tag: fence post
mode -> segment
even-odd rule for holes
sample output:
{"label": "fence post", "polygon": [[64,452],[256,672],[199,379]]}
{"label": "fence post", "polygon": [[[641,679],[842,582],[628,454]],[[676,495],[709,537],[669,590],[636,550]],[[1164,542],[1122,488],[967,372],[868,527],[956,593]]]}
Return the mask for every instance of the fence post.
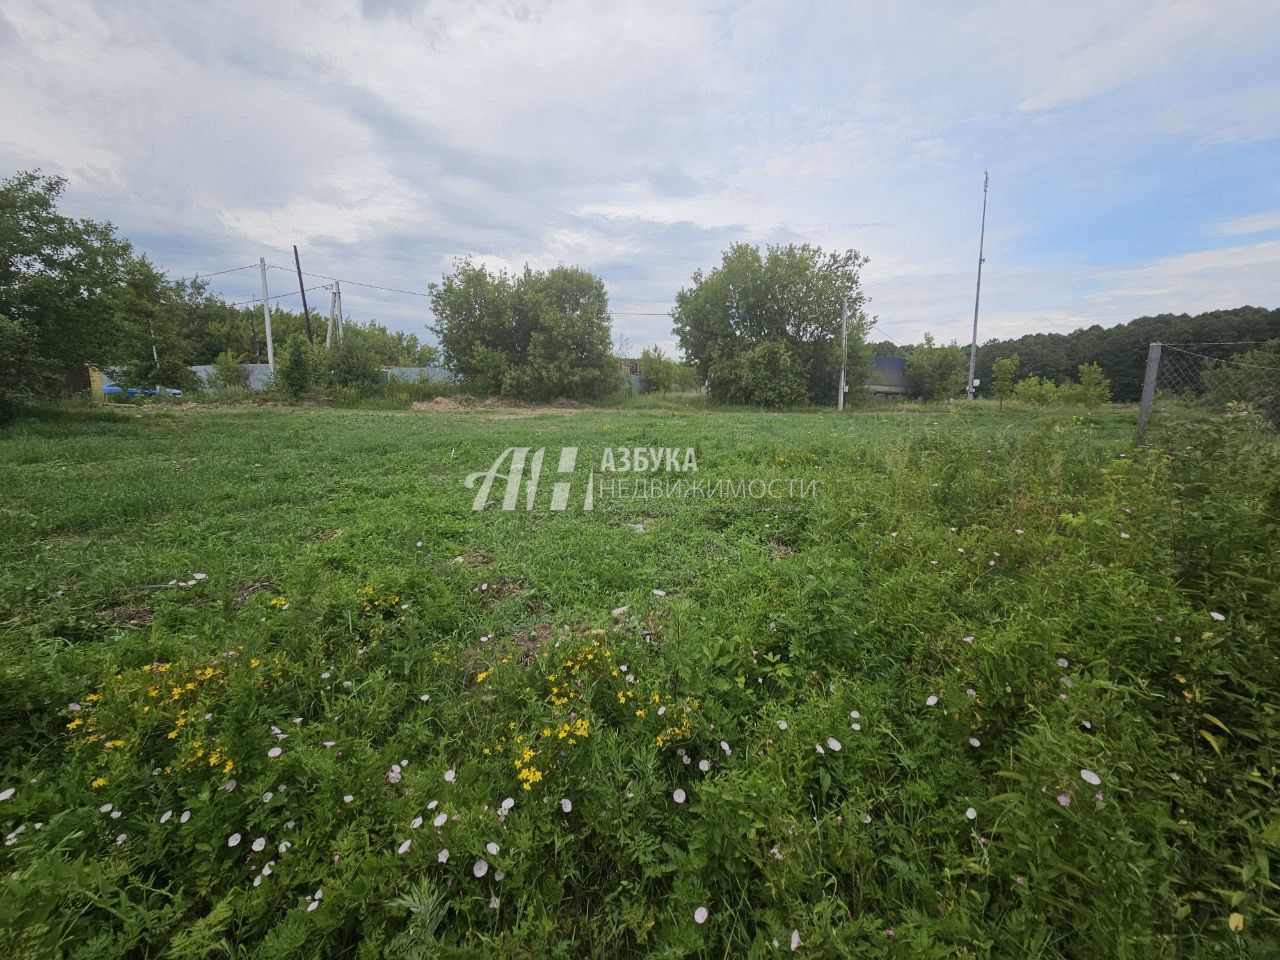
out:
{"label": "fence post", "polygon": [[1161,356],[1162,344],[1153,341],[1149,346],[1140,404],[1137,434],[1137,441],[1142,442],[1149,419],[1156,387],[1156,382]]}

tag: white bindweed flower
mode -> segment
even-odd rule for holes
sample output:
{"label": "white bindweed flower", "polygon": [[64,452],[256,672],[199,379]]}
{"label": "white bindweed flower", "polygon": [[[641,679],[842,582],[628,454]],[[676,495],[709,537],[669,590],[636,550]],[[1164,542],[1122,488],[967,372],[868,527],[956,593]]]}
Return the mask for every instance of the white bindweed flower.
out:
{"label": "white bindweed flower", "polygon": [[938,703],[938,697],[935,695],[930,695],[926,700],[926,705],[932,707]]}
{"label": "white bindweed flower", "polygon": [[450,854],[449,850],[446,848],[442,848],[437,854],[437,861],[442,864],[448,861]]}
{"label": "white bindweed flower", "polygon": [[968,820],[972,821],[976,819],[977,813],[976,809],[971,806],[965,811],[965,815]]}
{"label": "white bindweed flower", "polygon": [[572,811],[573,807],[572,801],[568,798],[562,798],[559,803],[561,809],[563,813],[569,813]]}
{"label": "white bindweed flower", "polygon": [[1055,662],[1059,668],[1066,669],[1069,665],[1069,661],[1065,658],[1058,658]]}
{"label": "white bindweed flower", "polygon": [[431,696],[428,694],[421,694],[418,699],[422,702],[428,702],[431,700]]}
{"label": "white bindweed flower", "polygon": [[252,846],[252,850],[255,852],[261,852],[266,847],[266,840],[262,836],[253,841]]}
{"label": "white bindweed flower", "polygon": [[680,804],[685,803],[687,796],[685,790],[678,788],[673,791],[672,797],[675,803]]}
{"label": "white bindweed flower", "polygon": [[173,810],[169,810],[162,814],[159,822],[162,824],[167,823],[171,818],[173,814]]}
{"label": "white bindweed flower", "polygon": [[202,581],[207,579],[208,574],[201,572],[197,572],[192,574],[192,578],[196,581]]}
{"label": "white bindweed flower", "polygon": [[1218,621],[1223,621],[1226,619],[1225,615],[1217,611],[1211,611],[1210,616],[1213,620]]}
{"label": "white bindweed flower", "polygon": [[787,721],[783,720],[778,720],[778,726],[779,730],[784,731],[788,729]]}
{"label": "white bindweed flower", "polygon": [[274,794],[270,791],[265,791],[262,796],[262,802],[267,803],[273,798]]}
{"label": "white bindweed flower", "polygon": [[410,825],[411,829],[415,830],[422,826],[423,820],[424,819],[420,816],[414,818]]}
{"label": "white bindweed flower", "polygon": [[312,900],[308,902],[307,908],[306,908],[308,912],[314,911],[320,905],[320,901],[316,900]]}
{"label": "white bindweed flower", "polygon": [[821,744],[817,744],[815,747],[816,752],[820,755],[825,755],[825,750]]}
{"label": "white bindweed flower", "polygon": [[489,909],[494,910],[498,910],[500,906],[500,900],[496,895],[492,895],[489,904]]}
{"label": "white bindweed flower", "polygon": [[189,810],[184,810],[179,819],[179,823],[185,824],[190,818],[191,814]]}
{"label": "white bindweed flower", "polygon": [[347,794],[349,795],[344,795],[343,800],[344,803],[348,804],[352,803],[354,799],[353,795]]}
{"label": "white bindweed flower", "polygon": [[719,745],[722,750],[726,756],[730,756],[732,752],[731,748],[727,741],[722,740]]}
{"label": "white bindweed flower", "polygon": [[505,872],[501,870],[496,870],[494,874],[494,878],[495,882],[500,882],[505,879]]}
{"label": "white bindweed flower", "polygon": [[975,737],[971,737],[968,741],[969,745],[974,748],[977,748],[981,746],[981,743],[979,739]]}
{"label": "white bindweed flower", "polygon": [[1101,779],[1095,772],[1089,769],[1080,769],[1080,777],[1087,783],[1096,786],[1101,784]]}
{"label": "white bindweed flower", "polygon": [[234,848],[241,842],[241,833],[234,833],[228,838],[227,843],[228,847]]}
{"label": "white bindweed flower", "polygon": [[472,871],[474,877],[478,879],[484,877],[488,871],[489,865],[487,861],[483,859],[478,859],[473,865]]}
{"label": "white bindweed flower", "polygon": [[255,887],[259,887],[262,881],[262,876],[260,875],[254,878],[252,885]]}
{"label": "white bindweed flower", "polygon": [[966,636],[962,638],[962,642],[969,644],[973,644],[975,640],[975,636]]}
{"label": "white bindweed flower", "polygon": [[851,711],[849,715],[851,719],[856,720],[860,719],[861,717],[860,711],[855,709]]}
{"label": "white bindweed flower", "polygon": [[433,800],[428,803],[427,808],[428,811],[433,810],[438,806],[438,800]]}
{"label": "white bindweed flower", "polygon": [[276,758],[280,756],[282,752],[282,748],[278,746],[273,746],[268,750],[267,754],[269,758]]}
{"label": "white bindweed flower", "polygon": [[279,854],[285,854],[292,845],[290,841],[285,840],[280,843],[277,848]]}
{"label": "white bindweed flower", "polygon": [[792,951],[796,951],[801,946],[802,942],[800,934],[798,930],[793,930],[791,934],[790,943],[790,947]]}
{"label": "white bindweed flower", "polygon": [[708,909],[704,906],[699,906],[694,912],[694,919],[697,924],[701,925],[706,921],[709,915]]}
{"label": "white bindweed flower", "polygon": [[707,759],[699,760],[698,766],[700,771],[704,773],[708,772],[710,768],[710,763]]}
{"label": "white bindweed flower", "polygon": [[861,731],[862,728],[860,723],[856,722],[851,723],[851,729],[856,732]]}
{"label": "white bindweed flower", "polygon": [[500,805],[500,809],[504,814],[510,811],[514,807],[515,803],[514,798],[509,797],[504,799]]}
{"label": "white bindweed flower", "polygon": [[444,773],[443,779],[447,782],[452,783],[456,781],[456,773],[454,769],[449,769]]}
{"label": "white bindweed flower", "polygon": [[399,846],[397,852],[399,854],[404,854],[410,849],[412,842],[411,838],[404,841]]}
{"label": "white bindweed flower", "polygon": [[449,816],[445,813],[440,813],[433,819],[433,826],[440,829],[447,821]]}
{"label": "white bindweed flower", "polygon": [[110,815],[112,819],[119,819],[122,815],[122,811],[118,810],[113,810]]}
{"label": "white bindweed flower", "polygon": [[105,803],[99,807],[100,813],[106,814],[111,812],[113,808],[113,804],[109,803]]}
{"label": "white bindweed flower", "polygon": [[835,737],[828,737],[826,743],[828,748],[834,752],[840,752],[842,748],[842,744]]}
{"label": "white bindweed flower", "polygon": [[652,594],[657,597],[666,597],[666,592],[662,590],[658,589],[653,589]]}
{"label": "white bindweed flower", "polygon": [[127,833],[121,833],[116,837],[115,842],[116,845],[123,845],[127,839]]}
{"label": "white bindweed flower", "polygon": [[490,842],[486,844],[486,851],[492,856],[497,856],[500,851],[499,845],[495,842]]}

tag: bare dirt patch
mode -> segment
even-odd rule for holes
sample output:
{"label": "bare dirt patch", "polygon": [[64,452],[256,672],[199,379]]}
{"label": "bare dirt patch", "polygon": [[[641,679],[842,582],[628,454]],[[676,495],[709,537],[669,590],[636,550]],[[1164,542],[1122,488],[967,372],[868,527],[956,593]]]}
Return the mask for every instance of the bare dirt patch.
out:
{"label": "bare dirt patch", "polygon": [[104,620],[121,625],[141,627],[149,625],[152,621],[153,615],[152,611],[144,605],[139,603],[123,603],[121,604],[100,607],[95,611],[98,617]]}

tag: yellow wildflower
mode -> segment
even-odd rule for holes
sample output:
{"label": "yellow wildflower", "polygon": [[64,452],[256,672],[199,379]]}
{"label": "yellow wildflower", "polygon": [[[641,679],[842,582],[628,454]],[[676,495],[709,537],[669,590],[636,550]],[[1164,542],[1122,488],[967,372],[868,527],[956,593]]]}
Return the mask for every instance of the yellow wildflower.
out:
{"label": "yellow wildflower", "polygon": [[91,789],[97,789],[107,785],[108,781],[106,777],[97,777],[91,783]]}

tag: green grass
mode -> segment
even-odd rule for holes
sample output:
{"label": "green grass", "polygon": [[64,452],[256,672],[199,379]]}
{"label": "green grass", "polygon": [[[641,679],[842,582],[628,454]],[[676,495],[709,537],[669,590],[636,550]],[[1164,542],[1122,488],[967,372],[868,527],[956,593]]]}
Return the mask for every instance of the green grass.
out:
{"label": "green grass", "polygon": [[[1280,951],[1271,867],[1280,849],[1277,785],[1280,460],[1273,434],[1248,418],[1158,422],[1152,449],[1132,450],[1132,411],[1000,410],[992,406],[781,414],[715,410],[685,400],[613,409],[431,413],[350,409],[152,406],[54,413],[0,431],[0,790],[14,789],[0,805],[0,941],[9,956],[159,957],[254,956],[741,957],[789,952],[793,930],[810,956],[1015,957],[1276,956]],[[586,475],[607,448],[694,447],[700,481],[815,480],[813,499],[609,500],[579,510]],[[474,512],[466,480],[513,446],[547,449],[536,510]],[[563,446],[580,447],[570,511],[546,510]]]}

